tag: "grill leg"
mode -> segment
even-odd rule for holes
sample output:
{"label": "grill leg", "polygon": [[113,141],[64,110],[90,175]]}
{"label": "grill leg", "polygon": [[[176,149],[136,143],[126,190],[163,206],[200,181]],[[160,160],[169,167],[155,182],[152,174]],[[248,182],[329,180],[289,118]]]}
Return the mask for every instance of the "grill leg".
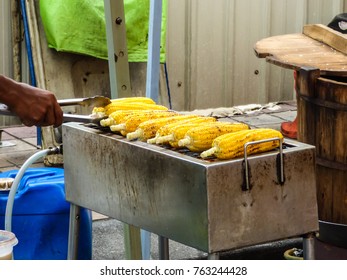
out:
{"label": "grill leg", "polygon": [[128,260],[142,260],[141,243],[140,228],[128,224],[124,224],[124,230],[123,228],[124,233],[125,253]]}
{"label": "grill leg", "polygon": [[67,259],[70,260],[76,260],[78,256],[78,244],[80,229],[80,207],[74,204],[70,204],[70,210],[69,225],[68,244]]}
{"label": "grill leg", "polygon": [[314,233],[310,233],[303,236],[303,258],[306,260],[314,260],[315,258],[314,242],[315,238],[315,234]]}
{"label": "grill leg", "polygon": [[159,241],[159,259],[162,260],[169,260],[169,242],[167,238],[160,236],[158,237]]}
{"label": "grill leg", "polygon": [[208,256],[208,260],[219,260],[219,253],[209,253]]}
{"label": "grill leg", "polygon": [[151,233],[142,229],[140,231],[141,237],[141,241],[142,259],[145,260],[150,260],[151,254]]}

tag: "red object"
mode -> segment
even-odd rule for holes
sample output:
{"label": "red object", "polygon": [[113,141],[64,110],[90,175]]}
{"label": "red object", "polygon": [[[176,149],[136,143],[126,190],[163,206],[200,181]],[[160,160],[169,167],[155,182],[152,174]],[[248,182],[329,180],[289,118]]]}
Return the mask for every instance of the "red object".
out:
{"label": "red object", "polygon": [[281,132],[285,138],[286,137],[293,139],[297,139],[297,116],[293,122],[285,122],[281,124]]}
{"label": "red object", "polygon": [[[293,122],[285,122],[281,124],[281,132],[285,138],[286,137],[293,139],[297,139],[297,116]],[[294,73],[294,87],[297,91],[296,86],[297,73],[295,70]]]}

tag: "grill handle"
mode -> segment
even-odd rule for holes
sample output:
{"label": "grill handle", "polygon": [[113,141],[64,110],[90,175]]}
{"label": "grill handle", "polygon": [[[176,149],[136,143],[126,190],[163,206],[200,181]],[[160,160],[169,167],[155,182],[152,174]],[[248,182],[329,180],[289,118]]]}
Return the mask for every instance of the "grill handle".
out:
{"label": "grill handle", "polygon": [[272,138],[256,141],[249,142],[244,145],[244,153],[245,173],[245,178],[246,186],[245,191],[247,191],[250,189],[249,182],[249,174],[248,161],[247,148],[248,146],[262,143],[274,141],[278,141],[280,142],[279,149],[280,149],[279,154],[280,167],[279,178],[281,184],[285,183],[284,182],[284,173],[283,154],[283,139],[276,137],[277,138]]}

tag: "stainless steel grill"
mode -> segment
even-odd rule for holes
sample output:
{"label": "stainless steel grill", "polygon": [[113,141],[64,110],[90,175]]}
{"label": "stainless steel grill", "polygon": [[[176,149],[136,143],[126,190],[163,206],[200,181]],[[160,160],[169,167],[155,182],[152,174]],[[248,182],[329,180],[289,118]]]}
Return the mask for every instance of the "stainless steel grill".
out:
{"label": "stainless steel grill", "polygon": [[[73,204],[87,208],[184,244],[209,253],[219,252],[307,234],[318,231],[318,216],[316,198],[315,165],[315,150],[313,146],[294,141],[285,140],[282,155],[278,150],[257,155],[247,156],[248,170],[246,175],[244,159],[226,160],[201,160],[197,155],[183,150],[177,151],[137,141],[129,141],[123,137],[77,123],[65,123],[63,127],[64,159],[66,199]],[[284,183],[280,180],[281,156],[283,157]],[[246,188],[246,176],[250,187]]]}

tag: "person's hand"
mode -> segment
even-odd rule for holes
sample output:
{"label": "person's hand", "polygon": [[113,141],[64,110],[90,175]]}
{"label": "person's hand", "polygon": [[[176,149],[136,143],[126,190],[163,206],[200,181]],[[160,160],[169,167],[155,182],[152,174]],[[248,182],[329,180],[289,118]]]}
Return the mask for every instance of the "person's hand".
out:
{"label": "person's hand", "polygon": [[56,127],[61,125],[63,120],[63,113],[61,108],[57,102],[56,98],[54,94],[48,91],[30,86],[25,84],[21,84],[21,91],[18,95],[18,100],[12,105],[8,108],[17,115],[25,126],[45,126],[52,125]]}
{"label": "person's hand", "polygon": [[6,94],[0,95],[1,101],[7,105],[12,112],[16,114],[24,125],[29,126],[47,126],[52,125],[56,127],[60,126],[63,121],[63,112],[57,101],[56,97],[52,92],[31,86],[24,83],[18,83],[7,78],[6,85]]}

